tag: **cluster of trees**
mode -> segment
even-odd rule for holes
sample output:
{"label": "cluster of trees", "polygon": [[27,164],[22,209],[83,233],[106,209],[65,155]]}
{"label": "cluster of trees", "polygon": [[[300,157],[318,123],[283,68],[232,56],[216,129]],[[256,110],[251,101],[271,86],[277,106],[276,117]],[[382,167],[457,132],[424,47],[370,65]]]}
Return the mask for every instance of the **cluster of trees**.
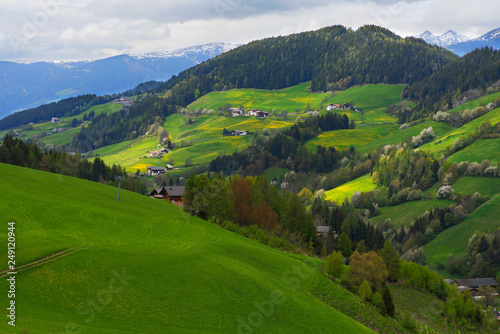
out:
{"label": "cluster of trees", "polygon": [[449,321],[464,327],[472,329],[478,329],[482,332],[495,332],[498,328],[498,322],[493,314],[483,311],[478,303],[474,302],[472,296],[467,289],[462,293],[455,284],[447,284],[440,275],[417,263],[402,261],[401,266],[401,276],[415,288],[424,290],[433,294],[445,303],[443,311]]}
{"label": "cluster of trees", "polygon": [[406,109],[399,114],[399,120],[400,124],[417,119],[422,118],[436,110],[448,110],[454,107],[452,100],[458,96],[466,97],[467,93],[471,90],[477,90],[480,96],[488,92],[495,91],[496,84],[500,79],[500,51],[486,47],[474,51],[445,65],[433,74],[405,88],[403,92],[402,97],[418,102],[416,106],[413,110]]}
{"label": "cluster of trees", "polygon": [[419,189],[424,190],[432,186],[438,179],[438,173],[440,166],[439,161],[436,160],[432,154],[421,150],[417,151],[398,146],[386,147],[386,155],[381,157],[375,164],[373,169],[372,180],[376,183],[389,187],[389,197],[399,190],[403,187],[407,188],[411,187],[415,184]]}
{"label": "cluster of trees", "polygon": [[433,239],[436,235],[449,228],[461,222],[471,212],[480,205],[486,201],[486,198],[477,193],[470,195],[453,195],[452,199],[457,203],[446,208],[437,207],[428,212],[426,212],[414,220],[410,227],[401,227],[394,235],[392,240],[401,253],[404,254],[411,251],[408,255],[407,259],[416,262],[423,263],[425,260],[425,254],[422,256],[423,249],[418,249]]}
{"label": "cluster of trees", "polygon": [[324,131],[330,131],[342,129],[350,129],[349,117],[345,114],[341,115],[337,113],[328,112],[328,113],[315,117],[304,119],[306,120],[293,124],[289,129],[285,130],[283,134],[292,137],[296,142],[303,143],[317,136]]}
{"label": "cluster of trees", "polygon": [[325,148],[321,146],[317,147],[316,152],[310,152],[304,144],[296,142],[292,137],[282,133],[269,135],[265,140],[256,139],[252,146],[241,152],[236,152],[230,155],[220,155],[209,163],[208,170],[211,172],[221,173],[225,175],[238,174],[246,176],[262,174],[265,169],[274,166],[285,167],[297,172],[310,172],[323,173],[333,171],[340,165],[342,158],[354,156],[355,151],[349,151],[337,152],[334,147]]}
{"label": "cluster of trees", "polygon": [[113,100],[117,96],[98,96],[89,94],[76,97],[70,98],[44,105],[34,108],[14,113],[0,120],[0,130],[16,127],[30,123],[33,123],[49,121],[54,117],[62,117],[73,116],[81,113],[93,106],[109,102]]}
{"label": "cluster of trees", "polygon": [[444,155],[449,156],[472,144],[477,140],[481,138],[490,139],[499,138],[500,134],[500,125],[498,124],[492,125],[489,119],[481,124],[482,126],[476,127],[474,131],[470,131],[467,135],[462,136],[456,139],[451,146],[447,146]]}
{"label": "cluster of trees", "polygon": [[104,113],[95,117],[90,125],[82,129],[73,139],[72,145],[80,152],[86,152],[108,145],[121,142],[125,140],[133,139],[145,134],[153,123],[163,123],[164,118],[171,114],[175,113],[176,109],[174,106],[168,104],[165,99],[158,97],[151,97],[137,101],[129,108],[108,115]]}
{"label": "cluster of trees", "polygon": [[433,116],[433,120],[435,121],[448,123],[456,127],[460,127],[465,124],[484,115],[489,112],[498,107],[500,107],[500,98],[496,98],[495,101],[490,103],[485,106],[481,105],[471,110],[467,109],[459,112],[450,113],[439,111]]}
{"label": "cluster of trees", "polygon": [[186,183],[186,187],[184,195],[184,210],[205,219],[213,219],[221,222],[227,220],[242,226],[256,225],[261,228],[273,232],[280,233],[284,229],[288,233],[300,237],[304,243],[316,239],[316,230],[312,218],[307,212],[297,194],[288,192],[282,195],[275,186],[271,185],[265,176],[243,178],[238,176],[230,180],[212,174],[209,178],[204,174],[191,176]]}
{"label": "cluster of trees", "polygon": [[[497,278],[497,273],[500,269],[500,229],[490,235],[480,231],[476,231],[469,241],[466,254],[455,256],[453,255],[446,259],[444,266],[449,273],[460,275],[466,278],[476,278],[491,277],[500,279],[500,274]],[[441,262],[440,266],[442,269],[443,265]]]}
{"label": "cluster of trees", "polygon": [[415,38],[402,38],[383,28],[372,26],[366,26],[354,31],[341,26],[333,26],[318,30],[280,37],[269,38],[247,44],[181,73],[156,89],[157,93],[170,90],[167,103],[185,107],[197,98],[210,92],[238,88],[279,89],[292,86],[312,79],[311,90],[318,91],[345,89],[353,85],[368,83],[413,83],[426,77],[458,57],[443,49],[433,47]]}
{"label": "cluster of trees", "polygon": [[0,147],[0,162],[65,175],[71,176],[98,182],[117,185],[114,176],[122,176],[124,179],[122,186],[126,189],[144,194],[146,190],[144,186],[139,180],[129,177],[123,168],[117,165],[107,166],[100,158],[95,158],[93,162],[83,159],[77,154],[71,154],[54,150],[44,151],[36,144],[31,143],[16,139],[9,134],[4,137],[2,145]]}
{"label": "cluster of trees", "polygon": [[[368,251],[365,249],[356,250],[349,258],[349,262],[348,277],[343,279],[342,282],[347,288],[356,293],[362,298],[376,306],[383,315],[395,316],[395,307],[390,290],[386,284],[387,280],[394,282],[400,277],[400,261],[398,255],[390,241],[386,241],[382,249],[377,252],[372,250]],[[333,279],[341,277],[345,271],[345,267],[343,254],[339,252],[334,252],[326,258],[324,271],[329,277]]]}

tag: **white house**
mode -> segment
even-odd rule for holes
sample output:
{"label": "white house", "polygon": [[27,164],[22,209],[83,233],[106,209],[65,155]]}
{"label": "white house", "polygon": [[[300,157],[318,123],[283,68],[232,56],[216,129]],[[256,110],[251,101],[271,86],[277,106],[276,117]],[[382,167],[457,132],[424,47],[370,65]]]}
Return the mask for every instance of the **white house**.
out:
{"label": "white house", "polygon": [[327,111],[333,110],[340,109],[340,105],[338,104],[328,104],[327,107]]}

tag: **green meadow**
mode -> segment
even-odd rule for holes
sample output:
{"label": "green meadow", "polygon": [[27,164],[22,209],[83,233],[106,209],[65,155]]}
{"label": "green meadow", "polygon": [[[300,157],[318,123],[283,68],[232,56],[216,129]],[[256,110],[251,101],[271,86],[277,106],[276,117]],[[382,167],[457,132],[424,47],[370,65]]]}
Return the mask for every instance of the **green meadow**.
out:
{"label": "green meadow", "polygon": [[500,162],[500,138],[495,139],[479,139],[472,144],[457,152],[450,156],[449,156],[448,160],[455,162],[459,162],[464,161],[481,163],[485,159],[489,160],[491,165],[498,165]]}
{"label": "green meadow", "polygon": [[440,155],[445,151],[447,146],[452,146],[453,142],[457,139],[475,130],[476,127],[480,127],[482,123],[488,120],[493,124],[500,122],[500,108],[496,108],[488,113],[464,125],[459,128],[456,128],[441,136],[435,138],[432,142],[422,145],[422,149],[427,149],[436,154]]}
{"label": "green meadow", "polygon": [[[328,103],[337,104],[351,103],[355,105],[357,109],[361,109],[365,112],[364,121],[368,123],[374,123],[372,122],[383,123],[388,122],[393,123],[397,119],[384,112],[389,104],[395,104],[401,101],[401,94],[404,88],[404,85],[394,85],[377,84],[373,85],[354,86],[344,91],[335,92],[334,96],[325,102],[325,110]],[[360,123],[362,119],[361,113],[357,112],[346,111],[350,119],[354,119]],[[341,110],[337,112],[344,113],[345,111]]]}
{"label": "green meadow", "polygon": [[[16,329],[6,324],[6,306],[0,310],[4,319],[0,324],[0,331],[11,333],[23,328],[32,333],[187,333],[329,333],[372,333],[374,332],[309,293],[309,287],[315,280],[318,270],[313,267],[319,263],[303,256],[277,251],[222,229],[216,225],[189,215],[169,203],[122,190],[120,203],[116,201],[117,188],[82,180],[9,165],[0,164],[0,181],[2,185],[0,208],[4,229],[0,234],[4,241],[7,237],[7,221],[16,222],[16,265],[20,266],[61,251],[77,247],[74,252],[19,272],[16,278]],[[6,243],[2,242],[0,269],[6,269]],[[8,292],[8,283],[4,278],[0,283],[0,290]],[[1,299],[4,306],[8,303],[6,292]]]}
{"label": "green meadow", "polygon": [[390,218],[394,224],[394,228],[398,228],[402,226],[410,226],[413,220],[427,211],[429,211],[438,206],[444,208],[455,203],[452,201],[437,199],[432,199],[430,200],[423,200],[408,202],[395,206],[381,207],[378,215],[370,219],[372,224],[377,225]]}
{"label": "green meadow", "polygon": [[[188,157],[195,165],[209,162],[220,154],[228,154],[245,149],[250,145],[251,135],[234,137],[230,136],[222,137],[223,128],[230,130],[247,130],[251,132],[260,131],[264,129],[275,130],[284,128],[293,124],[293,120],[285,121],[280,118],[271,117],[266,119],[258,119],[254,117],[231,117],[207,115],[198,117],[179,114],[174,114],[167,117],[163,125],[168,132],[172,142],[182,147],[173,149],[171,153],[165,155],[161,158],[148,158],[148,151],[157,150],[158,141],[154,135],[145,136],[135,140],[107,146],[94,151],[92,155],[97,155],[109,164],[120,164],[130,171],[140,170],[145,171],[147,166],[156,165],[163,166],[173,159],[175,167],[183,167]],[[191,118],[192,123],[188,124]],[[187,145],[190,141],[191,145]]]}
{"label": "green meadow", "polygon": [[477,107],[482,105],[486,105],[491,102],[493,102],[496,98],[500,98],[500,92],[496,92],[496,93],[489,94],[478,98],[474,100],[464,103],[459,106],[448,111],[448,113],[452,113],[462,111],[466,109],[473,109]]}
{"label": "green meadow", "polygon": [[365,192],[371,191],[377,189],[381,189],[382,187],[376,185],[372,180],[369,174],[365,175],[344,184],[331,190],[326,191],[326,200],[333,201],[342,204],[346,196],[351,200],[351,197],[356,191]]}
{"label": "green meadow", "polygon": [[469,238],[473,235],[475,231],[482,231],[486,233],[491,233],[500,228],[500,223],[498,219],[500,215],[500,194],[497,194],[479,207],[463,221],[459,224],[452,227],[440,233],[430,242],[424,246],[427,258],[427,263],[434,268],[437,263],[442,262],[451,255],[457,255],[465,252],[467,247]]}
{"label": "green meadow", "polygon": [[[291,113],[295,113],[296,108],[300,109],[303,113],[309,103],[313,110],[319,109],[323,103],[332,93],[313,93],[307,90],[310,86],[310,82],[307,82],[288,88],[280,90],[243,89],[236,89],[225,91],[208,93],[190,104],[187,108],[195,110],[201,108],[212,109],[216,111],[221,107],[231,103],[235,108],[242,105],[247,109],[260,109],[268,111],[277,110],[281,111],[286,110]],[[324,107],[326,110],[326,103]]]}

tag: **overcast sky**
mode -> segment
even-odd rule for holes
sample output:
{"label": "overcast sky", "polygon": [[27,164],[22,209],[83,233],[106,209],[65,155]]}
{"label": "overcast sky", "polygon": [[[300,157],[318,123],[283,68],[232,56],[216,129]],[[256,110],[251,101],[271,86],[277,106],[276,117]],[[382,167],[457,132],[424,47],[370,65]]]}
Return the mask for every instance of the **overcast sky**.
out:
{"label": "overcast sky", "polygon": [[473,38],[499,27],[500,0],[430,0],[426,1],[412,0],[403,1],[393,0],[353,0],[349,1],[323,0],[157,0],[0,0],[0,60],[71,60],[106,57],[127,53],[140,53],[175,49],[214,42],[244,43],[261,38],[317,29],[322,27],[340,24],[355,29],[366,24],[374,24],[388,28],[398,34],[404,36],[419,34],[427,30],[439,35],[450,29]]}

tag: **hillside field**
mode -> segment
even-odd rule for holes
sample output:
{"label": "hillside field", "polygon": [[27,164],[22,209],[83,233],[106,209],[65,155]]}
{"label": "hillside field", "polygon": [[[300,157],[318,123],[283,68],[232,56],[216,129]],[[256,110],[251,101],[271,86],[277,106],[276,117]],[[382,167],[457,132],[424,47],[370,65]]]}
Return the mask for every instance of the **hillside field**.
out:
{"label": "hillside field", "polygon": [[[308,293],[308,287],[315,277],[314,262],[305,257],[281,252],[256,243],[197,218],[189,216],[169,203],[122,190],[121,202],[116,202],[117,188],[82,180],[9,165],[0,164],[0,181],[2,185],[0,212],[5,229],[0,236],[6,240],[7,222],[16,222],[16,258],[17,266],[69,249],[73,252],[49,262],[18,272],[16,283],[17,329],[25,328],[32,333],[58,333],[70,328],[86,333],[217,333],[253,331],[271,333],[325,333],[333,330],[345,333],[374,333],[367,328]],[[12,329],[4,320],[0,325],[0,331],[12,334]],[[3,242],[1,269],[6,267],[6,246]],[[1,291],[9,291],[6,279],[0,282]],[[8,295],[3,293],[2,302],[6,306]],[[0,312],[4,318],[7,311],[4,307]]]}
{"label": "hillside field", "polygon": [[356,191],[365,192],[371,191],[377,189],[383,188],[374,184],[369,174],[367,174],[333,189],[326,191],[326,200],[333,201],[337,202],[338,204],[342,204],[346,196],[348,197],[350,202],[352,196]]}

